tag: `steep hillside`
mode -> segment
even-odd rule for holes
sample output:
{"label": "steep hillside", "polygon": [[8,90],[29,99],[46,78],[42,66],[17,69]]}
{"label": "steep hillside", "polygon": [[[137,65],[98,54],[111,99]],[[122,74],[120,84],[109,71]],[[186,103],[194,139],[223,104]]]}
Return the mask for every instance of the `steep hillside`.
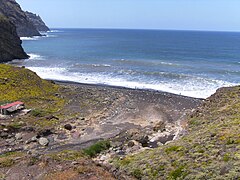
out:
{"label": "steep hillside", "polygon": [[28,58],[27,54],[24,51],[21,45],[22,42],[21,41],[17,34],[16,29],[16,28],[8,19],[1,15],[0,16],[0,62],[6,62],[15,59],[24,59]]}
{"label": "steep hillside", "polygon": [[0,0],[0,14],[2,14],[4,15],[16,26],[18,35],[21,37],[27,37],[36,36],[40,36],[40,34],[32,22],[30,22],[25,13],[21,8],[19,4],[14,0]]}
{"label": "steep hillside", "polygon": [[26,11],[25,13],[30,21],[32,22],[39,32],[40,31],[48,31],[50,30],[46,25],[39,15],[34,14],[30,12]]}
{"label": "steep hillside", "polygon": [[63,100],[55,95],[58,91],[58,86],[48,81],[44,80],[39,77],[33,72],[27,69],[3,64],[1,64],[0,67],[0,99],[1,103],[14,101],[19,100],[26,102],[26,105],[29,106],[44,109],[42,110],[54,111],[58,109],[62,104]]}
{"label": "steep hillside", "polygon": [[132,156],[128,156],[122,160],[119,159],[115,161],[115,165],[119,168],[121,172],[125,171],[139,179],[240,179],[240,107],[240,86],[237,87],[223,88],[219,90],[205,102],[203,106],[195,111],[189,118],[189,134],[179,140],[153,150],[147,150],[141,153]]}

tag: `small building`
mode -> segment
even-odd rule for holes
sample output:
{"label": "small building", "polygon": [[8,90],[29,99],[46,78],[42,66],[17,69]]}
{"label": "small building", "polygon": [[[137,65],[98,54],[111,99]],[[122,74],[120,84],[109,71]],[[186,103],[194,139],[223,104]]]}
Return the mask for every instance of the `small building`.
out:
{"label": "small building", "polygon": [[0,106],[0,113],[3,115],[8,115],[18,112],[23,109],[25,109],[25,106],[23,102],[17,101],[9,104],[8,104]]}

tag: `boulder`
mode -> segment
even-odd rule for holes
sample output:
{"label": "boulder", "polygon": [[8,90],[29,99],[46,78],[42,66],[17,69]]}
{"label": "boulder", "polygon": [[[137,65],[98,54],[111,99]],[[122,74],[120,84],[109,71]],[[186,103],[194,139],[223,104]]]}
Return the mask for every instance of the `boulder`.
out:
{"label": "boulder", "polygon": [[73,128],[71,124],[66,124],[65,126],[64,124],[64,128],[67,130],[71,131]]}
{"label": "boulder", "polygon": [[47,138],[41,137],[38,142],[39,142],[39,144],[43,146],[47,146],[49,144],[49,140]]}

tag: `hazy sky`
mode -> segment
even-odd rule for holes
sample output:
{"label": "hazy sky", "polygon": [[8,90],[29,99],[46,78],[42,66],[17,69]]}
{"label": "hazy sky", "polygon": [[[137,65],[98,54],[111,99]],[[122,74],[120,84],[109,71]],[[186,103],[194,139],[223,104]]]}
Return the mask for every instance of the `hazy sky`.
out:
{"label": "hazy sky", "polygon": [[233,31],[240,31],[240,0],[17,0],[24,10],[28,10],[41,15],[44,20],[50,27],[75,28],[120,28],[143,29],[170,29],[193,30],[210,30]]}

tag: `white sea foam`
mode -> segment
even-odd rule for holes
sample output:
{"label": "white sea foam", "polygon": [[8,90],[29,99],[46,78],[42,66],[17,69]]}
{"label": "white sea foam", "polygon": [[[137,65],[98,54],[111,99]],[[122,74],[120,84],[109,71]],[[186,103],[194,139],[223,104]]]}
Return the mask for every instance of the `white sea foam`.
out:
{"label": "white sea foam", "polygon": [[26,41],[32,41],[39,40],[40,37],[38,36],[35,36],[31,37],[20,37],[21,40]]}
{"label": "white sea foam", "polygon": [[51,33],[55,33],[62,32],[64,31],[56,30],[51,30],[46,32]]}
{"label": "white sea foam", "polygon": [[41,77],[45,79],[59,80],[76,82],[90,84],[104,84],[108,85],[126,87],[130,88],[159,90],[176,94],[179,94],[191,97],[202,98],[206,98],[213,94],[218,88],[228,86],[233,86],[237,84],[227,82],[219,80],[214,80],[208,79],[199,81],[197,78],[195,81],[183,81],[185,82],[177,81],[167,82],[141,81],[142,80],[136,81],[132,81],[126,78],[125,78],[102,74],[90,73],[68,72],[68,68],[54,67],[50,68],[40,67],[28,67],[37,73]]}
{"label": "white sea foam", "polygon": [[37,54],[31,53],[27,54],[30,56],[29,60],[42,60],[45,58],[42,56]]}
{"label": "white sea foam", "polygon": [[92,66],[97,67],[111,67],[111,65],[107,64],[92,64]]}
{"label": "white sea foam", "polygon": [[161,65],[166,66],[180,66],[180,64],[173,63],[171,62],[159,61],[151,60],[153,61],[149,61],[145,62],[147,61],[135,60],[120,59],[118,60],[113,60],[116,62],[123,64],[139,65],[145,65],[149,66],[149,65],[154,66],[158,65],[157,66]]}
{"label": "white sea foam", "polygon": [[45,32],[40,34],[43,36],[39,36],[27,37],[21,37],[19,38],[23,41],[33,41],[40,40],[42,38],[50,38],[57,37],[57,35],[55,35],[49,34]]}
{"label": "white sea foam", "polygon": [[48,35],[42,37],[45,37],[50,38],[57,37],[57,35],[51,35],[47,34]]}

